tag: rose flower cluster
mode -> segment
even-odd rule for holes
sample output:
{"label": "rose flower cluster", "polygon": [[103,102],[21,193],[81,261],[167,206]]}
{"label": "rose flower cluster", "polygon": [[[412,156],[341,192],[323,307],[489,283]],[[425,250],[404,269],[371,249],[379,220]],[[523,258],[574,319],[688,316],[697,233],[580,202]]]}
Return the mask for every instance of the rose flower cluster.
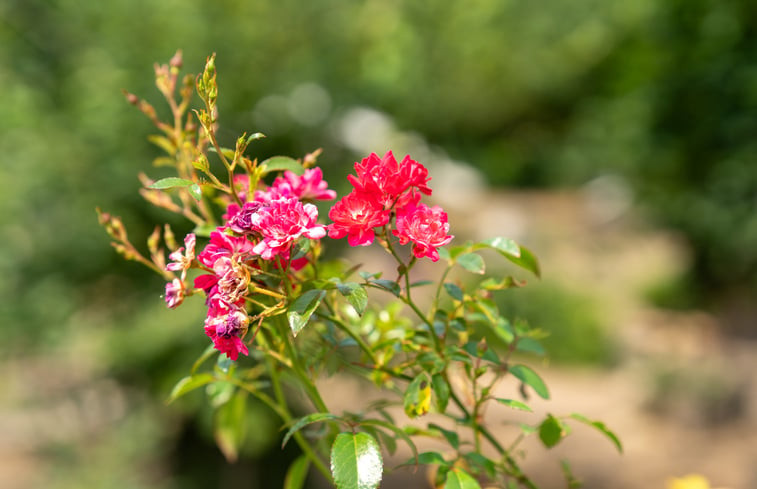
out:
{"label": "rose flower cluster", "polygon": [[389,150],[382,159],[374,153],[355,165],[357,176],[349,174],[348,178],[354,188],[352,192],[341,199],[328,213],[333,222],[329,227],[329,237],[337,239],[347,236],[350,246],[363,246],[371,244],[375,237],[375,230],[388,225],[391,219],[395,217],[395,228],[390,232],[398,238],[401,245],[412,242],[414,256],[420,258],[426,256],[435,262],[440,258],[436,249],[449,243],[453,237],[448,235],[449,227],[446,213],[438,206],[430,207],[420,202],[421,194],[430,195],[431,190],[426,183],[430,180],[427,169],[423,165],[407,156],[399,164]]}
{"label": "rose flower cluster", "polygon": [[184,246],[170,254],[166,270],[182,274],[166,285],[165,301],[172,309],[180,304],[187,292],[185,282],[188,269],[195,267],[207,272],[193,279],[194,289],[205,292],[208,310],[204,330],[217,349],[235,361],[240,353],[248,355],[248,349],[243,340],[250,323],[246,305],[254,277],[260,271],[264,261],[270,262],[270,267],[282,270],[298,270],[307,263],[307,258],[291,256],[294,245],[301,237],[316,240],[326,236],[337,239],[347,236],[350,246],[371,245],[378,230],[388,230],[393,220],[394,226],[391,232],[402,246],[412,241],[414,257],[427,257],[436,262],[439,257],[437,248],[449,242],[447,215],[438,206],[430,207],[420,203],[421,194],[430,195],[428,171],[424,166],[406,156],[399,164],[390,151],[381,159],[375,153],[355,164],[356,176],[348,176],[354,190],[335,204],[328,214],[333,223],[328,226],[318,224],[318,210],[311,200],[332,200],[337,194],[328,188],[319,167],[308,169],[300,176],[288,170],[269,186],[249,191],[247,175],[239,175],[235,181],[241,206],[236,203],[228,204],[222,225],[211,232],[209,242],[201,252],[195,256],[196,235],[190,234],[185,237]]}

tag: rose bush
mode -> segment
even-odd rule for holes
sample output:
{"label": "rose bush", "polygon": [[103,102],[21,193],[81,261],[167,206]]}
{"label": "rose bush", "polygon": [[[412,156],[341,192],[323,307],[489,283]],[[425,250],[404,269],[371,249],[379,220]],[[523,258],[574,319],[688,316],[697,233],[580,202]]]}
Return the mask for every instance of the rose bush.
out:
{"label": "rose bush", "polygon": [[[173,119],[163,123],[149,103],[129,93],[126,97],[153,121],[161,133],[152,140],[169,153],[158,162],[175,168],[177,175],[154,181],[142,175],[142,195],[156,205],[186,217],[196,226],[179,247],[170,226],[157,227],[148,240],[147,257],[130,241],[120,218],[97,211],[118,252],[155,270],[167,280],[164,299],[169,308],[179,307],[188,296],[203,295],[207,310],[203,328],[211,344],[169,395],[171,400],[203,387],[219,412],[215,434],[222,452],[232,461],[237,455],[246,399],[253,395],[279,416],[285,431],[282,444],[294,439],[303,453],[292,465],[285,484],[288,489],[300,488],[311,465],[340,489],[373,488],[379,486],[384,468],[382,453],[394,454],[401,440],[413,455],[407,463],[433,465],[437,487],[474,489],[483,484],[500,487],[537,487],[521,468],[516,449],[525,436],[537,436],[548,449],[569,433],[568,418],[602,431],[620,450],[620,441],[604,424],[576,414],[560,417],[549,414],[531,424],[520,424],[521,433],[506,445],[486,426],[485,407],[529,411],[527,389],[546,399],[550,393],[540,376],[521,359],[544,353],[538,341],[542,333],[519,321],[512,322],[499,313],[491,293],[526,284],[510,276],[471,280],[451,279],[450,272],[458,267],[473,277],[484,275],[486,263],[478,251],[488,248],[530,274],[539,275],[539,263],[530,251],[509,239],[497,238],[443,248],[453,241],[446,212],[421,201],[432,194],[428,169],[408,155],[398,161],[391,151],[367,156],[354,165],[355,175],[346,176],[353,188],[329,209],[330,224],[322,224],[313,201],[337,199],[317,165],[318,150],[299,160],[279,156],[260,161],[247,155],[247,147],[263,134],[241,135],[233,148],[224,148],[217,140],[218,111],[215,60],[211,55],[201,75],[179,79],[181,57],[179,52],[168,65],[156,66],[156,82],[171,108]],[[333,412],[322,397],[315,379],[338,370],[370,379],[384,397],[353,412]],[[338,261],[323,261],[322,248],[325,239],[346,239],[350,246],[379,245],[397,263],[397,277],[389,278]],[[444,265],[438,284],[411,281],[414,265],[425,259]],[[295,418],[283,385],[302,393],[310,402],[311,413]],[[506,379],[519,383],[523,399],[497,398],[493,387]],[[449,451],[418,452],[414,437],[432,437],[449,444]],[[419,418],[433,411],[447,422],[405,425],[398,417]],[[414,297],[418,290],[429,290],[430,307],[423,312]],[[369,290],[387,294],[394,303],[370,301]],[[189,112],[195,86],[205,107]],[[570,487],[578,487],[567,463],[563,465]],[[212,153],[222,167],[220,174],[211,170]],[[161,239],[170,251],[167,263]]]}

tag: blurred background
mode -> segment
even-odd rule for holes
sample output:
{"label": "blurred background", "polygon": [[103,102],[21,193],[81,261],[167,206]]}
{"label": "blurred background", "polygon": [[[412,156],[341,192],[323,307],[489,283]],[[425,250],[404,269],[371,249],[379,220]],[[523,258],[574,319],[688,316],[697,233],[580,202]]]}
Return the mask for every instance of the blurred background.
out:
{"label": "blurred background", "polygon": [[559,487],[550,474],[565,454],[588,488],[664,488],[668,477],[701,472],[716,487],[757,487],[757,5],[752,0],[593,0],[363,1],[137,0],[5,0],[0,3],[0,223],[0,488],[133,488],[280,487],[286,465],[297,453],[278,449],[278,420],[263,407],[251,405],[244,455],[235,465],[224,462],[210,434],[211,412],[199,394],[166,407],[166,395],[204,348],[201,301],[190,301],[174,312],[164,308],[161,278],[115,254],[95,217],[95,206],[123,217],[134,243],[142,243],[155,223],[170,221],[182,235],[190,227],[140,200],[136,172],[162,175],[150,162],[160,151],[145,140],[153,131],[149,121],[122,98],[121,88],[145,98],[166,113],[153,82],[152,63],[166,63],[178,48],[184,50],[185,72],[198,73],[210,53],[217,52],[222,130],[228,145],[243,131],[267,134],[250,151],[262,158],[280,154],[299,156],[322,146],[325,178],[342,194],[352,163],[371,152],[409,154],[429,166],[435,198],[448,210],[456,239],[512,236],[541,257],[544,278],[500,297],[501,307],[549,331],[550,361],[540,367],[555,399],[538,408],[561,414],[576,411],[604,420],[626,443],[622,457],[605,440],[580,430],[552,451],[534,448],[528,462],[545,487]]}

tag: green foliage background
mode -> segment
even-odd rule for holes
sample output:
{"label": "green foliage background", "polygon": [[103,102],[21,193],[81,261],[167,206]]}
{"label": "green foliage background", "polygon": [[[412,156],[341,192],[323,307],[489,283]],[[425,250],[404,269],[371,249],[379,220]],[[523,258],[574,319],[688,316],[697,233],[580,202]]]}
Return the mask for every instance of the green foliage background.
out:
{"label": "green foliage background", "polygon": [[[0,329],[6,339],[0,348],[9,357],[40,356],[65,350],[76,364],[96,365],[97,375],[116,375],[124,385],[162,395],[203,344],[202,336],[185,334],[196,326],[201,306],[168,316],[159,297],[161,280],[114,255],[95,219],[94,206],[122,215],[137,244],[165,215],[140,201],[136,171],[160,172],[149,165],[157,151],[144,142],[151,129],[148,122],[120,97],[123,88],[161,105],[150,72],[153,61],[166,62],[177,49],[184,49],[185,71],[199,72],[207,55],[217,51],[221,90],[221,109],[229,141],[242,131],[267,131],[270,137],[256,146],[262,156],[303,153],[323,145],[326,173],[341,179],[355,158],[334,136],[329,124],[305,126],[283,115],[269,128],[256,127],[255,102],[268,95],[286,95],[303,82],[315,82],[330,94],[332,116],[355,104],[373,107],[392,115],[399,127],[419,132],[449,153],[482,169],[492,185],[539,187],[576,186],[604,173],[617,175],[629,182],[646,214],[660,224],[681,231],[693,247],[693,264],[685,296],[710,303],[731,292],[757,290],[757,6],[751,0],[610,0],[546,0],[537,4],[513,0],[485,0],[474,2],[375,0],[276,1],[122,0],[87,2],[76,0],[8,0],[0,4],[0,186],[0,295]],[[174,446],[179,435],[165,434],[167,446]],[[141,482],[126,478],[122,487],[138,487]],[[72,480],[62,476],[54,487],[64,487]],[[156,477],[168,487],[174,478]]]}

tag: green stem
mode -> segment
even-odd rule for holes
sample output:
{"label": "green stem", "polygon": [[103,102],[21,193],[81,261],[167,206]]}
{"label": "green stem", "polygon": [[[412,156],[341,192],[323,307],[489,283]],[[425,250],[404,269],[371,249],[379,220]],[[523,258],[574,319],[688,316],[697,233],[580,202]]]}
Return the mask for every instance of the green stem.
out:
{"label": "green stem", "polygon": [[442,288],[445,280],[452,268],[450,263],[445,269],[442,275],[439,280],[433,302],[433,309],[435,312],[438,308],[438,304],[441,293]]}
{"label": "green stem", "polygon": [[330,412],[314,384],[301,364],[299,355],[294,347],[293,342],[286,324],[277,317],[272,321],[276,324],[280,336],[286,350],[286,353],[292,363],[292,370],[301,384],[317,411],[318,412]]}
{"label": "green stem", "polygon": [[[282,389],[278,371],[275,365],[270,358],[267,358],[268,371],[269,371],[275,396],[280,410],[280,415],[285,423],[290,423],[293,419],[287,407],[287,402]],[[308,457],[327,480],[332,481],[331,473],[318,455],[314,451],[312,447],[304,438],[300,432],[296,432],[293,437],[303,451],[304,454]]]}
{"label": "green stem", "polygon": [[[508,453],[504,448],[491,433],[487,428],[476,423],[475,428],[481,435],[489,441],[492,446],[496,449],[499,454],[504,456]],[[472,415],[452,389],[446,371],[443,375],[444,380],[446,381],[450,388],[450,396],[454,402],[463,413],[466,419],[470,421],[472,419]]]}
{"label": "green stem", "polygon": [[361,350],[368,356],[372,363],[377,364],[379,363],[373,352],[361,337],[355,333],[341,320],[335,316],[330,314],[318,314],[323,318],[328,320],[335,324],[338,328],[344,332],[357,343]]}

